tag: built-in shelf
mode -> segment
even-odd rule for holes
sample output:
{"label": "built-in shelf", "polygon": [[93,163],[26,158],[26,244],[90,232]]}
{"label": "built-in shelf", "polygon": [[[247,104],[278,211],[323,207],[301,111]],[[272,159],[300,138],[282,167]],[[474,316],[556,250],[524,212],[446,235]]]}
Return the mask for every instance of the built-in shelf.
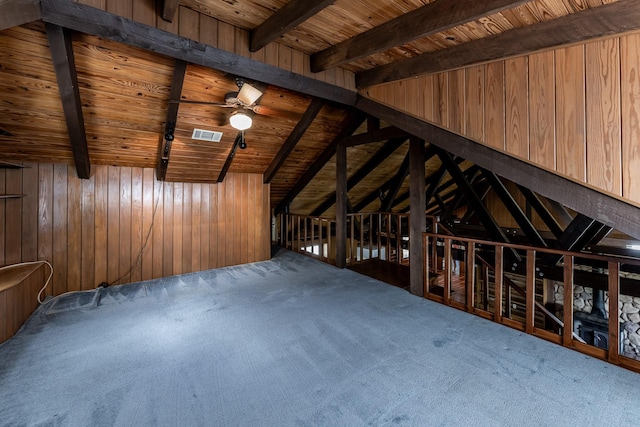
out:
{"label": "built-in shelf", "polygon": [[0,195],[0,199],[5,199],[18,198],[22,198],[26,196],[25,194],[8,194],[4,195]]}

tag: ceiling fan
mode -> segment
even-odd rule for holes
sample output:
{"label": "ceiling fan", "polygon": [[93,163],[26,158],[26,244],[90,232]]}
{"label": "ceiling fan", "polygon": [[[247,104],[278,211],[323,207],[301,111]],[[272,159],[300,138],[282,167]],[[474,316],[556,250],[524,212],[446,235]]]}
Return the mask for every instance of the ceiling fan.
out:
{"label": "ceiling fan", "polygon": [[259,84],[246,82],[242,77],[235,77],[234,81],[239,90],[226,93],[224,97],[224,103],[185,100],[169,101],[172,103],[177,103],[209,105],[227,108],[233,108],[234,110],[229,117],[229,122],[231,126],[241,132],[240,138],[235,138],[239,143],[239,148],[243,149],[247,147],[244,137],[244,131],[250,128],[253,122],[252,118],[253,114],[268,114],[268,110],[257,104],[264,93],[264,88]]}

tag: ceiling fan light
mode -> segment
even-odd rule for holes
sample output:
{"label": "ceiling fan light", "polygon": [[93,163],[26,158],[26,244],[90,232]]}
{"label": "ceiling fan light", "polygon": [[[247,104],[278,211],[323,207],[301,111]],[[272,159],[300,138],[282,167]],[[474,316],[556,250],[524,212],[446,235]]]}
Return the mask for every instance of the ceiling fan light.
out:
{"label": "ceiling fan light", "polygon": [[235,111],[231,116],[229,120],[232,127],[240,131],[248,129],[252,126],[252,118],[246,113],[242,111]]}

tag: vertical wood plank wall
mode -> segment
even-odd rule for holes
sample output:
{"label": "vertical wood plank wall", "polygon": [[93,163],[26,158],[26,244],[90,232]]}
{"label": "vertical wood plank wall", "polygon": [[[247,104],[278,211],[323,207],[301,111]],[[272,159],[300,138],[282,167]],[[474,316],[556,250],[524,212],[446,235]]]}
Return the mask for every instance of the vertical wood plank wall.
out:
{"label": "vertical wood plank wall", "polygon": [[314,73],[310,71],[309,55],[278,43],[274,41],[253,54],[249,52],[249,35],[247,31],[226,23],[183,6],[179,6],[172,22],[164,21],[161,16],[162,1],[144,0],[76,0],[76,2],[84,4],[166,31],[228,51],[311,78],[349,89],[355,91],[355,76],[353,72],[338,67],[330,70]]}
{"label": "vertical wood plank wall", "polygon": [[[640,34],[629,34],[495,62],[372,87],[361,90],[364,95],[467,136],[479,142],[549,169],[635,203],[640,203]],[[406,90],[423,86],[423,90]]]}
{"label": "vertical wood plank wall", "polygon": [[53,283],[48,290],[49,295],[78,290],[93,289],[102,282],[124,283],[270,259],[270,220],[269,187],[258,174],[227,174],[224,182],[219,184],[163,183],[156,180],[153,169],[104,166],[94,166],[93,176],[87,180],[78,180],[74,166],[59,164],[30,164],[26,169],[0,169],[0,191],[4,194],[25,194],[24,198],[0,199],[0,266],[24,261],[47,260],[54,265]]}

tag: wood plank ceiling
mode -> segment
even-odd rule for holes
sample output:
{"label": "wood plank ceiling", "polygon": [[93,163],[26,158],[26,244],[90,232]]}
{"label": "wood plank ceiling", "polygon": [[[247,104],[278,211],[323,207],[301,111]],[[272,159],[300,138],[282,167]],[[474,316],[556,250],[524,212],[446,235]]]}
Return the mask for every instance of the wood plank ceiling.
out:
{"label": "wood plank ceiling", "polygon": [[[328,205],[318,214],[333,215],[331,200],[336,174],[330,151],[337,138],[355,133],[375,133],[389,125],[355,114],[353,107],[278,86],[265,77],[259,113],[254,118],[253,126],[245,132],[247,148],[234,151],[238,134],[227,122],[230,109],[188,102],[224,103],[226,93],[237,90],[233,74],[188,62],[179,77],[180,61],[145,49],[128,40],[123,43],[110,39],[108,29],[104,35],[64,30],[56,37],[57,26],[33,20],[33,1],[13,0],[6,7],[9,12],[23,5],[30,14],[8,13],[0,22],[0,66],[0,160],[75,163],[81,176],[79,155],[85,138],[90,164],[158,168],[163,150],[168,147],[165,180],[193,182],[216,182],[227,172],[270,174],[272,207],[290,203],[291,211],[308,214]],[[158,14],[170,20],[180,7],[194,10],[248,32],[245,50],[256,49],[273,40],[311,56],[308,65],[314,72],[340,66],[356,74],[356,81],[376,83],[423,72],[420,59],[436,52],[441,56],[437,66],[442,70],[455,63],[455,49],[483,39],[490,44],[495,37],[549,22],[549,33],[571,15],[579,16],[617,2],[609,0],[496,0],[476,2],[457,0],[400,0],[386,1],[342,0],[311,2],[276,0],[221,1],[217,0],[165,1]],[[390,190],[399,200],[386,203],[396,211],[408,207],[408,180],[402,170],[408,150],[410,134],[393,135],[392,128],[385,138],[372,138],[367,145],[354,140],[348,151],[348,175],[353,181],[349,193],[351,204],[359,210],[377,210]],[[72,133],[68,108],[74,105],[73,93],[67,101],[59,86],[61,74],[77,79],[76,110],[84,121],[84,135]],[[605,34],[612,31],[593,14],[577,28],[574,41]],[[425,174],[440,183],[450,179],[435,151],[425,164]],[[191,138],[194,128],[223,133],[220,142],[195,141]],[[509,52],[547,47],[544,34],[526,47],[510,46]],[[64,9],[67,2],[42,1],[43,10]],[[309,184],[299,188],[309,169],[320,168]],[[305,115],[311,123],[297,130],[296,126]],[[618,31],[627,31],[640,24],[624,23]],[[236,75],[248,76],[251,72],[236,66]],[[169,127],[174,138],[168,146],[165,136]],[[461,163],[462,172],[472,167],[470,162]],[[621,7],[629,6],[631,0],[619,0]],[[182,102],[176,110],[175,97],[174,90]],[[311,105],[319,106],[319,111],[307,111]],[[626,9],[606,9],[605,14]],[[585,30],[593,22],[595,31]],[[395,150],[384,144],[396,143]],[[391,184],[394,176],[400,185]]]}

